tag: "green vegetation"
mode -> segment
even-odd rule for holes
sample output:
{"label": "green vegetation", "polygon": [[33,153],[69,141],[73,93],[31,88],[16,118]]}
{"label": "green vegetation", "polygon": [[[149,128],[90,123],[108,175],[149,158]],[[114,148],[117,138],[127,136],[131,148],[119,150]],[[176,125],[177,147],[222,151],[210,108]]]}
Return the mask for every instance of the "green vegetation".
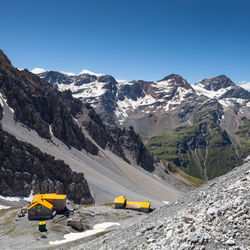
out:
{"label": "green vegetation", "polygon": [[[181,176],[192,182],[194,186],[198,186],[209,180],[221,175],[229,171],[234,167],[240,164],[242,160],[237,155],[234,147],[226,131],[225,131],[216,123],[215,114],[205,114],[204,119],[199,119],[197,118],[195,123],[191,125],[182,126],[175,129],[175,131],[152,137],[144,141],[149,150],[162,160],[185,172],[186,173],[180,172]],[[243,141],[249,145],[248,150],[250,150],[249,129],[250,122],[248,120],[247,128],[242,129],[242,141]],[[247,133],[248,133],[248,140],[244,141]]]}
{"label": "green vegetation", "polygon": [[250,120],[245,117],[244,116],[241,120],[243,125],[239,126],[237,133],[236,131],[236,135],[239,137],[240,145],[240,150],[243,158],[248,157],[246,156],[250,155]]}
{"label": "green vegetation", "polygon": [[101,205],[104,206],[114,207],[114,203],[112,202],[108,203],[105,203]]}
{"label": "green vegetation", "polygon": [[96,205],[94,204],[87,204],[82,206],[87,208],[88,207],[92,207]]}
{"label": "green vegetation", "polygon": [[10,234],[16,229],[14,228],[13,228],[9,230],[2,235],[5,236]]}
{"label": "green vegetation", "polygon": [[196,187],[198,187],[205,183],[205,180],[203,180],[199,178],[191,176],[186,173],[180,169],[176,171],[184,178],[188,180]]}
{"label": "green vegetation", "polygon": [[2,217],[7,213],[13,210],[15,210],[19,208],[17,207],[12,207],[5,209],[1,209],[0,212],[0,217]]}
{"label": "green vegetation", "polygon": [[5,227],[13,224],[13,221],[16,216],[17,212],[15,212],[11,213],[8,217],[9,218],[5,220],[2,224],[2,226],[4,226]]}

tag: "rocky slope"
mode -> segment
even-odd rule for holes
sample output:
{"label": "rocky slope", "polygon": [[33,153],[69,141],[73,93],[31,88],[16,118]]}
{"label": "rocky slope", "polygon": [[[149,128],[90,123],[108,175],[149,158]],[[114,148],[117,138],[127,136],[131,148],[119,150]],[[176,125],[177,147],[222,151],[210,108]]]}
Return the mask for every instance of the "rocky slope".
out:
{"label": "rocky slope", "polygon": [[149,215],[147,218],[126,227],[122,227],[117,231],[106,235],[86,244],[75,247],[74,249],[174,249],[240,249],[245,250],[250,248],[250,197],[249,193],[250,179],[250,161],[242,166],[227,174],[215,179],[176,201],[165,206]]}
{"label": "rocky slope", "polygon": [[134,130],[142,136],[147,146],[156,156],[175,167],[179,167],[189,175],[206,180],[211,179],[228,171],[242,163],[243,159],[250,153],[250,141],[249,136],[244,140],[240,136],[240,128],[247,125],[243,119],[250,119],[250,93],[235,84],[227,77],[223,75],[203,80],[195,85],[191,85],[179,75],[173,74],[168,76],[157,82],[150,82],[141,80],[129,82],[116,80],[111,76],[88,73],[72,76],[57,72],[47,71],[38,75],[60,90],[70,89],[75,97],[90,103],[94,106],[97,113],[101,115],[106,124],[116,124],[127,127],[133,126]]}
{"label": "rocky slope", "polygon": [[[63,94],[52,87],[38,77],[26,70],[19,71],[13,67],[7,57],[0,50],[0,91],[2,96],[13,110],[15,120],[21,122],[28,127],[35,130],[39,135],[47,139],[51,139],[51,132],[58,138],[70,146],[72,146],[80,150],[82,148],[93,154],[97,154],[98,152],[97,148],[86,138],[79,127],[75,122],[72,115],[63,103]],[[72,102],[72,110],[74,104]]]}
{"label": "rocky slope", "polygon": [[84,115],[77,118],[79,123],[82,124],[89,134],[103,149],[107,148],[130,164],[137,165],[150,172],[154,171],[157,162],[154,158],[149,152],[147,148],[143,144],[139,135],[135,133],[133,127],[125,128],[121,129],[116,126],[104,124],[99,116],[90,105],[86,104],[84,106]]}
{"label": "rocky slope", "polygon": [[[155,171],[155,168],[160,165],[149,152],[142,142],[138,134],[136,134],[132,127],[125,129],[121,129],[113,125],[111,126],[104,123],[99,115],[88,105],[77,99],[72,97],[72,92],[68,90],[61,92],[57,90],[45,81],[26,70],[19,70],[13,67],[7,57],[0,50],[0,118],[4,118],[1,122],[4,130],[2,140],[6,137],[7,143],[11,143],[15,139],[9,134],[12,134],[20,140],[31,143],[33,146],[39,145],[44,153],[40,152],[42,160],[37,163],[42,165],[42,163],[48,154],[55,155],[57,159],[62,159],[75,168],[79,172],[83,172],[86,167],[91,180],[91,186],[94,195],[100,200],[113,199],[115,191],[109,190],[106,196],[102,195],[106,188],[110,189],[110,176],[115,175],[111,172],[118,167],[116,163],[117,159],[111,161],[112,156],[109,151],[114,153],[129,164],[131,168],[144,169],[150,172]],[[20,165],[18,170],[14,169],[13,175],[15,171],[21,172],[20,187],[20,192],[18,192],[14,182],[10,182],[5,185],[2,176],[3,184],[0,194],[19,195],[26,195],[32,190],[36,192],[44,190],[52,191],[52,187],[57,179],[65,186],[61,191],[66,192],[70,195],[70,191],[77,197],[79,188],[74,185],[82,181],[87,193],[89,192],[84,178],[78,177],[71,182],[66,180],[62,180],[62,176],[52,180],[52,174],[46,170],[39,180],[36,186],[32,186],[31,183],[26,183],[22,176],[28,169],[22,169]],[[13,157],[3,150],[1,157],[3,162],[8,162],[8,158]],[[79,169],[78,163],[73,159],[77,154],[78,160],[83,160],[84,168]],[[30,173],[32,178],[36,171],[43,171],[43,168],[34,168],[34,172]],[[64,156],[60,151],[65,151],[65,145],[68,150]],[[164,171],[161,171],[164,178],[169,180]],[[85,192],[81,191],[83,197],[87,203]],[[52,164],[53,159],[48,156],[49,160],[48,164]],[[6,169],[10,170],[12,165],[6,164]],[[38,157],[30,152],[32,159]],[[127,184],[125,178],[121,181],[125,183],[124,188]],[[110,81],[104,77],[100,81]],[[31,159],[29,167],[32,168],[33,164]],[[110,170],[103,170],[109,165]],[[82,202],[80,198],[73,201]],[[89,168],[93,163],[93,171]],[[75,175],[68,173],[70,178]],[[101,164],[104,164],[103,169],[100,169]],[[98,157],[109,158],[107,159],[99,159]],[[21,162],[21,155],[17,160]],[[90,195],[89,202],[93,201]],[[124,164],[121,160],[120,167]],[[4,133],[8,130],[8,136]],[[4,117],[2,111],[4,106]],[[20,144],[16,150],[19,151]],[[25,153],[30,151],[24,149]],[[96,194],[98,188],[100,193]],[[97,184],[93,183],[98,179]],[[108,175],[104,177],[104,172]],[[7,174],[3,172],[3,177]],[[105,179],[108,183],[103,183]],[[25,186],[27,190],[24,191]]]}
{"label": "rocky slope", "polygon": [[94,202],[92,197],[86,180],[83,173],[77,173],[72,171],[69,166],[64,163],[63,161],[57,160],[52,156],[47,154],[42,153],[39,149],[30,144],[19,141],[13,136],[3,130],[0,123],[0,163],[1,167],[0,172],[0,194],[6,196],[29,196],[31,192],[36,193],[54,193],[67,194],[68,199],[76,203],[85,204],[89,204]]}
{"label": "rocky slope", "polygon": [[[148,170],[153,171],[155,160],[142,143],[140,137],[134,133],[132,128],[126,130],[121,130],[115,126],[107,127],[93,109],[89,108],[80,101],[72,97],[72,94],[70,90],[62,92],[58,91],[42,80],[38,77],[25,70],[20,71],[14,68],[6,57],[2,52],[0,63],[4,66],[0,68],[0,91],[8,104],[13,109],[15,120],[21,122],[30,128],[36,130],[39,135],[47,139],[51,139],[51,134],[66,143],[69,147],[72,146],[79,150],[84,149],[94,155],[97,155],[98,151],[97,147],[86,137],[82,131],[83,124],[92,137],[104,150],[106,146],[113,152],[128,162],[133,162]],[[107,83],[107,89],[115,80],[110,77],[100,76],[99,81]],[[76,117],[83,122],[77,123]],[[86,78],[81,80],[86,83]]]}

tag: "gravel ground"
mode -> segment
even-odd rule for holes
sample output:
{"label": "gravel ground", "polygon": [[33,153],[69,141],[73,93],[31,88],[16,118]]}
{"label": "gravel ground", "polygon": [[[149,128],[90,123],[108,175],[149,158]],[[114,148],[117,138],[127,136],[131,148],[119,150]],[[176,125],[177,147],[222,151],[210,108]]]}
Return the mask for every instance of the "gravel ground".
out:
{"label": "gravel ground", "polygon": [[178,200],[167,205],[155,211],[148,217],[140,220],[128,226],[121,226],[120,229],[85,244],[74,247],[73,249],[148,249],[217,249],[250,249],[250,162],[246,162],[243,166],[237,168],[225,175],[210,181],[198,189],[187,194]]}
{"label": "gravel ground", "polygon": [[57,245],[52,245],[48,242],[60,241],[64,239],[64,235],[71,233],[78,233],[80,232],[67,225],[67,219],[74,217],[82,218],[82,224],[83,232],[87,232],[92,229],[96,225],[101,223],[110,222],[119,223],[121,227],[127,226],[126,227],[138,219],[147,217],[148,214],[131,210],[115,210],[112,205],[98,206],[86,206],[69,203],[67,205],[70,211],[69,215],[63,214],[58,214],[52,220],[46,220],[47,231],[45,234],[47,238],[41,238],[41,234],[38,229],[38,221],[28,221],[27,215],[24,217],[18,218],[17,214],[20,208],[12,207],[8,209],[0,210],[0,249],[57,249],[59,248],[68,249],[80,244],[91,240],[113,230],[117,229],[117,226],[113,226],[106,229],[103,232],[74,241]]}

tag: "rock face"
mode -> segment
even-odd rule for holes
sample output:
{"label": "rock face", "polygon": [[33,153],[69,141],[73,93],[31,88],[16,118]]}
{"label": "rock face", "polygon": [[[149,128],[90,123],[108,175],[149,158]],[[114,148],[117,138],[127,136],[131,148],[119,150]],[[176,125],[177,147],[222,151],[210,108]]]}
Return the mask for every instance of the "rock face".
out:
{"label": "rock face", "polygon": [[[73,147],[79,150],[83,149],[92,154],[97,156],[99,150],[95,142],[103,149],[108,149],[129,163],[135,166],[140,166],[144,169],[151,172],[154,171],[156,161],[141,141],[140,136],[136,134],[133,128],[125,129],[121,129],[113,125],[109,125],[103,122],[101,117],[89,105],[85,104],[79,99],[73,98],[71,90],[60,91],[35,75],[25,70],[18,70],[13,67],[5,55],[0,50],[0,120],[2,117],[2,106],[9,106],[9,110],[13,113],[15,120],[23,124],[29,129],[35,130],[40,136],[53,142],[55,136],[70,148]],[[27,170],[20,155],[18,159],[22,164],[19,166],[15,161],[11,166],[6,163],[7,167],[3,169],[3,176],[6,176],[6,171],[13,168],[15,172],[20,172],[21,176],[26,172],[31,174],[31,182],[25,182],[20,176],[19,190],[11,180],[2,183],[3,187],[2,194],[15,195],[28,195],[32,189],[35,192],[52,192],[56,191],[61,192],[67,192],[69,198],[79,203],[87,203],[87,198],[89,190],[84,177],[79,174],[69,174],[71,170],[65,167],[66,174],[70,180],[64,179],[64,173],[54,178],[50,171],[53,169],[43,170],[43,163],[39,160],[36,164],[42,166],[38,167],[33,167],[33,157],[38,158],[31,153],[32,160],[29,163],[30,171]],[[72,81],[78,79],[77,84],[82,87],[86,84],[93,81],[98,81],[104,88],[108,90],[102,97],[112,100],[117,91],[116,80],[110,76],[93,76],[88,74],[84,74],[76,78],[72,77]],[[51,81],[56,79],[66,85],[68,84],[66,75],[55,72],[50,72],[47,80]],[[105,102],[104,108],[111,114],[116,106],[110,102]],[[9,162],[10,155],[5,151],[2,155],[2,162]],[[14,138],[2,131],[3,135],[2,140],[6,137],[14,143]],[[36,174],[36,170],[45,173],[41,176]],[[39,150],[39,156],[46,158],[48,155],[43,155]],[[27,145],[20,142],[17,152],[22,145]],[[48,156],[49,164],[54,161]],[[91,138],[87,138],[86,133],[87,131]],[[25,147],[25,151],[30,152]],[[93,202],[92,201],[89,197],[89,202]],[[60,164],[65,165],[62,161]],[[16,170],[16,163],[18,166]]]}
{"label": "rock face", "polygon": [[14,110],[14,117],[16,121],[20,121],[28,127],[35,130],[40,136],[49,139],[51,138],[51,132],[59,139],[65,142],[68,146],[72,146],[80,150],[83,149],[95,155],[98,153],[98,149],[84,136],[80,127],[75,122],[69,110],[74,109],[75,101],[71,103],[72,107],[66,109],[66,105],[62,102],[65,95],[55,89],[35,75],[26,70],[20,71],[14,68],[6,58],[6,57],[1,50],[0,52],[2,60],[0,62],[0,92],[7,100],[8,105]]}
{"label": "rock face", "polygon": [[111,150],[114,153],[125,160],[126,162],[140,166],[144,169],[151,172],[154,170],[155,159],[149,152],[147,148],[143,144],[139,135],[135,133],[133,127],[125,128],[121,129],[115,126],[111,126],[103,123],[100,117],[94,110],[90,105],[85,105],[83,113],[86,114],[77,120],[83,125],[90,135],[97,143],[100,146],[104,149],[106,148]]}
{"label": "rock face", "polygon": [[249,192],[250,180],[250,161],[244,165],[225,175],[215,179],[181,198],[177,201],[169,204],[157,210],[147,217],[127,227],[122,226],[119,230],[106,235],[85,244],[82,244],[73,249],[139,249],[232,249],[248,249],[250,245],[250,196]]}
{"label": "rock face", "polygon": [[54,193],[67,194],[68,199],[69,199],[76,203],[85,204],[93,203],[94,201],[90,193],[88,185],[83,173],[77,173],[72,171],[69,166],[60,160],[55,160],[54,157],[41,152],[39,149],[30,144],[18,141],[15,137],[2,130],[1,123],[0,125],[0,167],[1,165],[0,174],[0,194],[8,196],[25,195],[29,195],[32,191],[35,193]]}
{"label": "rock face", "polygon": [[205,79],[198,83],[201,85],[207,90],[209,90],[218,91],[218,90],[223,88],[224,89],[231,86],[235,87],[236,86],[234,82],[224,75],[222,75],[212,78]]}
{"label": "rock face", "polygon": [[[208,108],[198,105],[194,108],[195,112],[192,125],[186,125],[175,129],[174,131],[167,133],[163,136],[156,136],[146,141],[147,147],[161,159],[166,161],[182,169],[189,174],[207,181],[212,179],[229,171],[242,162],[236,151],[227,131],[220,126],[221,118],[223,114],[223,108],[218,102],[209,100],[209,103],[205,104]],[[210,107],[214,107],[212,111]]]}
{"label": "rock face", "polygon": [[[250,119],[250,93],[237,85],[225,75],[205,79],[194,85],[191,85],[179,75],[173,74],[167,76],[160,81],[152,82],[142,80],[129,82],[116,80],[110,76],[99,76],[84,74],[77,76],[65,76],[64,82],[60,80],[60,74],[53,79],[49,77],[50,71],[40,74],[40,77],[48,81],[59,89],[70,89],[75,97],[92,104],[99,115],[104,118],[105,124],[119,125],[126,128],[133,126],[134,130],[142,136],[149,149],[158,157],[166,162],[182,168],[187,174],[206,180],[211,179],[228,171],[240,164],[250,150],[250,139],[246,137],[247,143],[242,140],[239,130],[243,125],[243,118]],[[81,78],[88,78],[87,82],[81,83]],[[120,153],[123,158],[127,158],[125,153]]]}

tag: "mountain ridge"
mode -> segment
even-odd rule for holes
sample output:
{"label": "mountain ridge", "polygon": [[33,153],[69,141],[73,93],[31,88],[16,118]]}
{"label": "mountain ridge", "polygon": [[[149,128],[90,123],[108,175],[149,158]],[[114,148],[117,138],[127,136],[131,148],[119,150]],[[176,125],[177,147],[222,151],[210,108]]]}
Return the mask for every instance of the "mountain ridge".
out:
{"label": "mountain ridge", "polygon": [[[158,81],[149,81],[137,80],[129,82],[121,82],[117,81],[111,76],[106,75],[102,76],[105,81],[99,81],[97,76],[92,83],[89,76],[89,82],[85,82],[79,89],[77,79],[66,86],[65,82],[61,85],[57,78],[53,79],[46,79],[46,72],[39,76],[48,81],[52,84],[56,83],[57,88],[63,90],[66,88],[71,89],[73,96],[83,101],[88,102],[94,107],[96,111],[104,120],[105,124],[116,124],[122,127],[126,127],[133,126],[134,130],[141,135],[151,151],[158,157],[163,160],[170,160],[175,166],[178,158],[182,159],[184,165],[178,164],[181,169],[197,177],[207,179],[205,172],[209,165],[203,167],[204,163],[208,164],[207,156],[212,154],[207,148],[211,141],[219,138],[218,145],[224,145],[223,138],[228,138],[226,148],[231,152],[231,156],[234,160],[232,166],[240,164],[246,155],[240,153],[242,147],[243,151],[248,151],[248,149],[244,149],[237,135],[238,125],[242,123],[242,117],[250,118],[250,93],[244,89],[236,85],[226,75],[221,75],[211,78],[207,78],[193,85],[189,84],[184,78],[177,74],[171,74]],[[200,142],[192,149],[185,145],[187,152],[182,156],[178,152],[178,143],[184,145],[191,142],[189,137],[182,135],[182,140],[175,145],[168,144],[171,148],[171,152],[174,152],[174,158],[168,157],[163,159],[160,145],[153,149],[147,142],[155,136],[164,138],[165,133],[176,137],[180,136],[180,131],[187,131],[191,129],[200,133],[195,132],[192,138]],[[205,152],[196,155],[196,151],[200,147],[203,140],[199,126],[205,126],[208,132]],[[210,175],[209,179],[214,177],[231,169],[225,170],[225,163],[221,166],[215,165],[224,171],[214,170],[214,174]],[[183,130],[182,127],[187,127]],[[192,165],[193,170],[190,169]]]}

